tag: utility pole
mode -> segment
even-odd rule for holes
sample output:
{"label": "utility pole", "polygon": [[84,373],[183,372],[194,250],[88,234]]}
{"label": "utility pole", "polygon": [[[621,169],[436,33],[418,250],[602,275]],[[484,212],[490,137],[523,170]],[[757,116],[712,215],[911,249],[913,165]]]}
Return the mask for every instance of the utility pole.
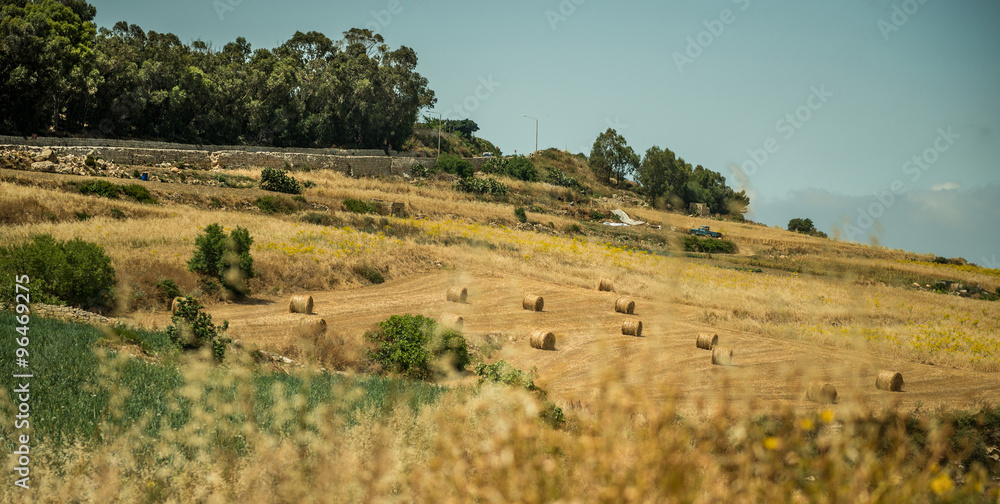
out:
{"label": "utility pole", "polygon": [[535,149],[532,155],[532,158],[536,153],[537,155],[538,141],[538,119],[527,115],[523,113],[523,117],[535,120],[536,124],[535,139]]}
{"label": "utility pole", "polygon": [[443,117],[442,113],[432,111],[428,113],[439,115],[438,136],[438,140],[437,157],[441,156],[440,155],[441,135],[441,129],[443,121]]}

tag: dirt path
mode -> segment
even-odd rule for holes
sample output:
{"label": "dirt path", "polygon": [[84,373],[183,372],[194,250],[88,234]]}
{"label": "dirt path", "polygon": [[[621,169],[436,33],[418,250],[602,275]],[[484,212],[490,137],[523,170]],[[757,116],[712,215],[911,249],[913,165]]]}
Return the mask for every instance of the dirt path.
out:
{"label": "dirt path", "polygon": [[[415,313],[438,319],[444,312],[461,315],[465,321],[464,332],[474,342],[486,333],[501,334],[505,346],[497,355],[521,369],[537,369],[538,381],[559,404],[588,403],[605,391],[600,385],[609,381],[643,389],[654,404],[661,404],[676,392],[681,394],[683,410],[700,404],[710,409],[723,398],[732,406],[768,409],[786,405],[801,411],[820,407],[803,399],[804,386],[813,379],[834,383],[840,395],[835,408],[848,409],[861,405],[909,410],[919,407],[971,408],[1000,401],[1000,375],[899,360],[860,350],[848,350],[733,331],[718,331],[698,321],[698,308],[637,297],[634,317],[613,312],[617,294],[516,277],[469,276],[450,272],[436,272],[357,289],[329,292],[310,292],[315,302],[315,316],[326,319],[331,333],[343,336],[348,346],[360,346],[362,333],[392,314]],[[288,313],[287,297],[261,297],[252,304],[215,305],[208,310],[216,320],[229,319],[232,334],[249,343],[276,350],[294,343],[292,327],[307,316]],[[696,349],[695,338],[702,330],[719,333],[720,345],[735,349],[733,366],[712,366],[709,351]],[[882,368],[900,371],[905,379],[904,393],[890,393],[874,389],[874,375]],[[535,328],[555,332],[558,346],[554,352],[531,349],[527,337]],[[444,298],[447,287],[460,284],[469,288],[467,304],[448,303]],[[621,335],[621,321],[631,317],[644,321],[643,338]],[[544,296],[544,311],[536,313],[520,308],[525,293]],[[144,323],[167,324],[166,315],[146,316]]]}

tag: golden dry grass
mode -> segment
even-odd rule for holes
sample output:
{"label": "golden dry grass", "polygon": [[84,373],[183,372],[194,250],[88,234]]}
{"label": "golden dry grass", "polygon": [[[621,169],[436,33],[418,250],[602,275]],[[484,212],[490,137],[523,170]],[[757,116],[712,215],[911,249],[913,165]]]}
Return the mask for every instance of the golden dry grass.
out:
{"label": "golden dry grass", "polygon": [[[356,217],[337,210],[345,198],[406,202],[409,218],[385,217],[385,232],[302,223],[293,216],[266,216],[254,211],[212,210],[162,198],[158,207],[73,195],[58,188],[0,183],[1,214],[0,246],[19,243],[40,232],[62,239],[80,238],[103,245],[119,274],[121,315],[137,321],[165,321],[166,307],[150,307],[133,301],[162,278],[173,278],[185,293],[201,294],[197,277],[185,269],[197,236],[210,223],[248,228],[255,241],[251,251],[259,274],[249,285],[261,302],[299,292],[348,294],[368,303],[355,317],[339,307],[316,309],[331,324],[326,334],[267,331],[292,319],[234,321],[233,330],[267,334],[252,344],[313,364],[344,370],[361,367],[362,330],[392,313],[382,313],[397,279],[419,278],[432,301],[413,301],[408,310],[438,316],[446,303],[440,293],[453,284],[469,285],[470,304],[454,305],[472,342],[528,322],[512,318],[542,316],[561,325],[558,352],[519,352],[517,338],[499,353],[524,369],[539,366],[538,381],[570,415],[570,427],[557,431],[536,420],[542,404],[533,395],[489,386],[475,392],[455,376],[454,391],[414,414],[407,404],[368,412],[350,429],[334,405],[305,412],[294,399],[273,406],[278,415],[301,415],[301,428],[281,437],[248,424],[228,425],[221,415],[201,411],[199,424],[146,441],[138,428],[60,453],[38,446],[36,502],[59,501],[71,494],[86,502],[720,502],[920,502],[962,497],[998,499],[984,470],[939,463],[947,457],[949,431],[931,426],[927,450],[900,444],[887,453],[867,422],[886,404],[855,393],[834,407],[801,404],[807,381],[830,379],[785,358],[742,346],[748,343],[791,348],[800,356],[815,351],[844,360],[826,373],[849,377],[874,360],[914,367],[925,361],[992,385],[1000,368],[1000,304],[883,285],[859,285],[850,274],[817,276],[770,269],[762,273],[733,269],[712,260],[651,253],[611,243],[605,235],[546,234],[515,230],[512,204],[484,201],[451,191],[444,182],[420,186],[397,180],[359,180],[317,171],[294,175],[317,184],[304,197],[352,223]],[[668,242],[681,230],[707,223],[739,244],[741,256],[780,255],[802,264],[835,262],[848,268],[893,268],[918,275],[948,275],[986,287],[998,284],[997,271],[926,264],[927,256],[813,238],[761,226],[711,221],[625,206],[631,217],[665,225],[660,234]],[[674,369],[695,361],[662,350],[684,347],[708,367],[708,355],[689,344],[699,330],[710,330],[741,348],[735,363],[714,374]],[[647,320],[642,339],[620,337],[621,319],[600,319],[619,295],[637,298]],[[734,382],[748,378],[762,361],[779,371],[754,380],[767,381],[765,405]],[[490,312],[490,302],[521,312],[517,302],[527,288],[546,297],[546,313]],[[211,444],[219,433],[242,436],[251,450],[238,457]],[[191,398],[205,392],[197,386],[214,373],[206,363],[185,366]],[[543,184],[511,183],[512,187],[554,203],[566,194]],[[553,205],[528,217],[560,228],[575,221]],[[370,287],[352,272],[360,265],[385,271],[387,287]],[[158,197],[177,190],[179,202],[204,200],[198,190],[163,185],[151,188]],[[249,395],[234,402],[210,402],[218,411],[247,411]],[[759,426],[747,412],[764,408],[783,422]],[[225,380],[247,381],[250,371],[234,363]],[[593,289],[596,278],[614,278],[615,295]],[[123,209],[131,218],[118,220],[103,216],[111,205]],[[210,310],[242,310],[206,299]],[[856,379],[873,390],[874,370]],[[205,448],[185,458],[180,443]],[[503,283],[508,300],[484,282]],[[0,488],[0,501],[15,495],[9,485]],[[82,210],[96,216],[83,222],[73,219]],[[899,424],[886,438],[905,438]],[[945,408],[952,402],[942,392],[936,396]],[[618,208],[613,203],[593,202],[595,208]]]}

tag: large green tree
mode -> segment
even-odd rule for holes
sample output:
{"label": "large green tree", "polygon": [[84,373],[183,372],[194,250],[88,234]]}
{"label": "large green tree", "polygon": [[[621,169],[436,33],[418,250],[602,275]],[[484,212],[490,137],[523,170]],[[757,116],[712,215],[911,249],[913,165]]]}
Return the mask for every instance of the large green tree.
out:
{"label": "large green tree", "polygon": [[0,0],[0,129],[5,132],[24,134],[77,129],[81,126],[86,105],[99,82],[99,74],[95,71],[93,45],[96,29],[91,21],[96,11],[86,2],[72,0],[56,1]]}
{"label": "large green tree", "polygon": [[625,138],[610,127],[596,139],[593,145],[589,160],[590,167],[600,182],[607,183],[613,178],[616,184],[628,177],[634,176],[639,165],[639,158],[632,148],[628,146]]}
{"label": "large green tree", "polygon": [[91,20],[97,11],[84,0],[0,0],[0,114],[0,133],[78,133],[86,131],[108,137],[149,139],[208,144],[249,144],[308,147],[344,147],[398,149],[411,135],[420,110],[436,103],[427,80],[416,71],[417,54],[410,48],[389,49],[382,37],[368,30],[354,29],[345,32],[342,40],[333,40],[319,32],[297,32],[286,42],[273,49],[253,49],[242,36],[216,50],[199,40],[186,45],[175,34],[146,31],[122,21],[97,33]]}

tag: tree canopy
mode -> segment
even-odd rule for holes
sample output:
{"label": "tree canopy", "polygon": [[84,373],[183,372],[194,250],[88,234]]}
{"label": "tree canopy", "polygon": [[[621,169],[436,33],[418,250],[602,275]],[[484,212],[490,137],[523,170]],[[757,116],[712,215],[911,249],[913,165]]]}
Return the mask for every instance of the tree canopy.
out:
{"label": "tree canopy", "polygon": [[634,175],[639,165],[639,158],[632,148],[628,146],[624,137],[616,132],[613,128],[609,128],[605,132],[599,135],[593,145],[589,159],[590,167],[600,181],[605,183],[613,178],[618,182]]}
{"label": "tree canopy", "polygon": [[595,140],[589,164],[599,180],[608,180],[613,177],[620,180],[627,176],[634,176],[641,192],[651,204],[663,208],[668,205],[678,208],[685,208],[691,203],[705,203],[713,214],[743,214],[749,204],[749,199],[744,191],[737,192],[726,184],[726,178],[719,173],[700,166],[693,167],[683,159],[670,150],[655,145],[648,149],[641,161],[627,144],[624,138],[610,127]]}
{"label": "tree canopy", "polygon": [[416,72],[417,54],[409,47],[390,49],[381,36],[368,30],[351,29],[336,41],[319,32],[298,33],[274,49],[253,49],[242,36],[216,50],[200,40],[186,45],[174,34],[148,31],[124,22],[98,30],[91,21],[97,10],[83,0],[0,0],[0,132],[11,134],[54,133],[215,144],[248,144],[307,147],[399,148],[410,136],[420,110],[436,103],[426,79]]}

